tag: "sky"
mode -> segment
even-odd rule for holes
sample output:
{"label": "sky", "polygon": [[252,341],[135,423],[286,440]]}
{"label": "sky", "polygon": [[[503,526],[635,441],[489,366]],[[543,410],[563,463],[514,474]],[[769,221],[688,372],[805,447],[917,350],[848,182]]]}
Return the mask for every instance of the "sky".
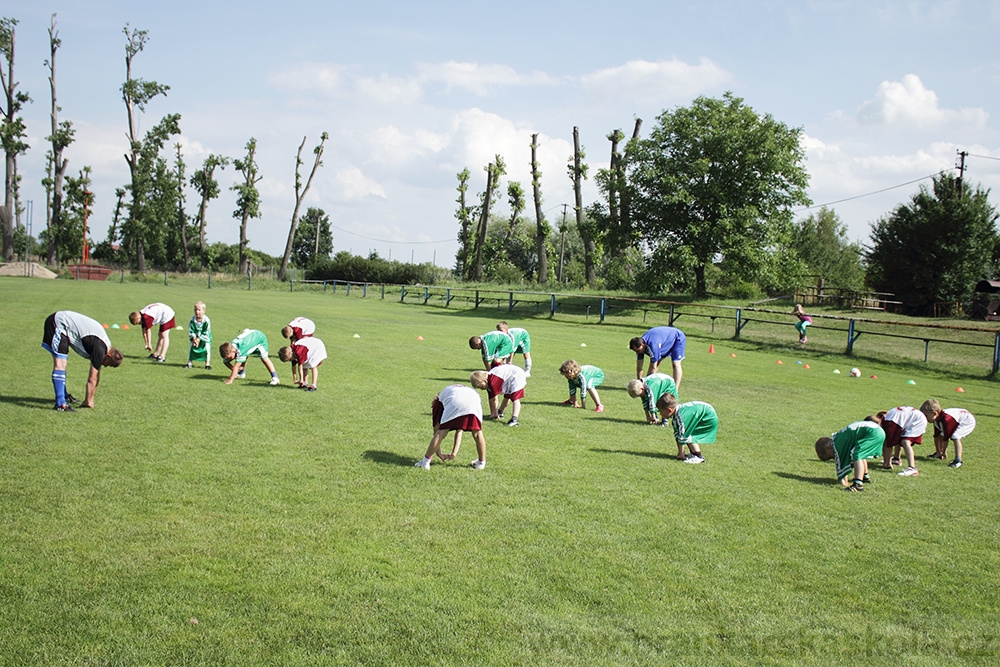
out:
{"label": "sky", "polygon": [[[801,131],[814,209],[796,209],[798,219],[827,203],[847,226],[850,240],[867,242],[872,223],[930,183],[928,176],[955,168],[958,151],[968,151],[966,179],[991,191],[992,204],[1000,205],[1000,48],[1000,0],[926,2],[638,0],[620,6],[591,0],[370,2],[140,1],[0,0],[0,16],[16,18],[15,79],[34,101],[24,109],[31,149],[19,159],[22,203],[30,200],[33,235],[45,226],[44,174],[51,105],[47,66],[52,14],[61,43],[55,59],[59,119],[72,121],[76,140],[65,152],[70,175],[91,166],[95,198],[90,224],[94,241],[105,239],[117,188],[127,184],[127,117],[121,97],[126,26],[148,31],[147,47],[134,59],[133,76],[167,85],[170,92],[149,102],[139,126],[144,133],[166,114],[180,113],[182,151],[189,175],[212,153],[241,158],[250,137],[257,139],[262,217],[249,223],[250,246],[276,256],[283,253],[294,204],[295,153],[305,137],[303,180],[322,132],[329,132],[322,163],[302,206],[320,206],[331,218],[335,250],[453,266],[457,245],[457,173],[470,169],[470,200],[485,189],[485,166],[499,153],[507,164],[507,177],[530,191],[530,135],[538,134],[545,216],[556,224],[574,197],[565,166],[573,151],[573,127],[578,127],[592,174],[609,163],[609,133],[619,128],[629,136],[638,117],[645,137],[662,112],[689,105],[696,97],[732,93],[756,110]],[[238,242],[240,222],[234,218],[233,167],[217,173],[223,194],[208,206],[208,241]],[[584,204],[599,198],[592,180],[584,185]],[[189,188],[186,209],[194,215],[199,197]],[[505,196],[497,212],[508,213]]]}

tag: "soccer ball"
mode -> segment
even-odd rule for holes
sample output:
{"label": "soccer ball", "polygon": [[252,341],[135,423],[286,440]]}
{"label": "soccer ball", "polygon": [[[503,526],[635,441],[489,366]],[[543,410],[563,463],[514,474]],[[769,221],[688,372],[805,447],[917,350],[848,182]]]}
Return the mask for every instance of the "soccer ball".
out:
{"label": "soccer ball", "polygon": [[858,378],[856,377],[861,377],[861,373],[860,369],[855,367],[850,370],[850,376],[853,377]]}

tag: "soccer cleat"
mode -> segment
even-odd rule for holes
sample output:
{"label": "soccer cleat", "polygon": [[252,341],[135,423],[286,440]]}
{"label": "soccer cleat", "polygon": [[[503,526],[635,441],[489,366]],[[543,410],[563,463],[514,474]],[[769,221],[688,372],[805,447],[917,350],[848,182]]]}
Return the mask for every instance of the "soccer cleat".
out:
{"label": "soccer cleat", "polygon": [[502,420],[504,417],[504,410],[503,412],[502,410],[497,413],[497,418],[498,420]]}
{"label": "soccer cleat", "polygon": [[485,468],[486,462],[478,459],[471,462],[471,467],[478,470],[481,470]]}
{"label": "soccer cleat", "polygon": [[239,379],[245,379],[245,372],[241,371],[242,372],[237,373],[236,378]]}
{"label": "soccer cleat", "polygon": [[313,392],[317,391],[317,387],[315,386],[310,385],[303,388],[308,392]]}
{"label": "soccer cleat", "polygon": [[948,467],[953,468],[958,468],[962,467],[963,463],[961,459],[957,458],[948,464]]}
{"label": "soccer cleat", "polygon": [[205,369],[206,370],[211,370],[212,368],[211,366],[206,364]]}
{"label": "soccer cleat", "polygon": [[66,403],[71,405],[74,404],[78,404],[80,403],[79,399],[77,399],[67,392],[65,396]]}
{"label": "soccer cleat", "polygon": [[907,467],[901,472],[897,474],[900,476],[917,476],[920,472],[914,467]]}
{"label": "soccer cleat", "polygon": [[861,481],[866,484],[871,483],[871,479],[869,474],[865,473]]}
{"label": "soccer cleat", "polygon": [[185,369],[189,369],[193,368],[193,364],[190,362],[188,362],[184,367]]}
{"label": "soccer cleat", "polygon": [[159,357],[155,357],[154,361],[155,360],[158,363],[164,363],[165,361],[165,357],[161,357],[163,356]]}
{"label": "soccer cleat", "polygon": [[156,360],[157,359],[157,355],[150,353],[147,358],[152,360]]}
{"label": "soccer cleat", "polygon": [[431,460],[426,458],[422,458],[422,459],[416,462],[414,466],[425,470],[429,470],[431,464]]}
{"label": "soccer cleat", "polygon": [[855,492],[859,493],[864,492],[864,488],[863,483],[859,480],[855,479],[852,484],[844,488],[844,491],[849,492]]}
{"label": "soccer cleat", "polygon": [[279,378],[275,376],[276,377],[272,377],[269,384],[272,386],[278,385],[280,382]]}
{"label": "soccer cleat", "polygon": [[598,413],[603,413],[604,411],[604,406],[602,405],[597,405],[595,409],[595,412]]}
{"label": "soccer cleat", "polygon": [[74,408],[67,404],[59,405],[54,406],[54,410],[60,412],[68,412],[73,413],[77,411]]}
{"label": "soccer cleat", "polygon": [[699,464],[705,462],[705,458],[703,456],[696,454],[690,454],[682,461],[687,464]]}
{"label": "soccer cleat", "polygon": [[897,465],[902,465],[902,462],[900,458],[895,458],[895,457],[890,459],[890,464],[894,466]]}
{"label": "soccer cleat", "polygon": [[515,427],[519,426],[519,422],[517,418],[513,417],[507,422],[507,426]]}

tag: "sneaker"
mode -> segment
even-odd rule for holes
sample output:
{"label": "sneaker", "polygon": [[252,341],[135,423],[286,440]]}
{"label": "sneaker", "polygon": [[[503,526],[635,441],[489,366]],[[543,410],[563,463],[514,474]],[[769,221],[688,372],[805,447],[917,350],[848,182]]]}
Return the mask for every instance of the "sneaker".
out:
{"label": "sneaker", "polygon": [[79,399],[77,399],[70,394],[66,392],[65,397],[66,403],[71,405],[74,404],[78,404],[80,403]]}
{"label": "sneaker", "polygon": [[190,362],[188,362],[184,367],[185,369],[189,369],[193,368],[193,364]]}
{"label": "sneaker", "polygon": [[603,413],[604,411],[604,406],[602,405],[597,405],[595,409],[595,412],[598,413]]}
{"label": "sneaker", "polygon": [[526,370],[525,372],[525,376],[526,378],[530,378],[531,376],[531,372]]}
{"label": "sneaker", "polygon": [[871,479],[869,474],[867,473],[863,476],[862,481],[865,485],[871,483]]}
{"label": "sneaker", "polygon": [[902,462],[900,458],[891,458],[890,460],[890,464],[894,466],[897,465],[902,465]]}
{"label": "sneaker", "polygon": [[245,379],[245,372],[240,371],[236,376],[237,379]]}
{"label": "sneaker", "polygon": [[515,427],[519,426],[519,422],[517,418],[513,417],[507,422],[507,426]]}
{"label": "sneaker", "polygon": [[54,410],[60,412],[68,412],[73,413],[77,411],[68,404],[64,404],[60,406],[58,405],[54,406]]}
{"label": "sneaker", "polygon": [[470,463],[471,467],[475,469],[480,470],[484,469],[486,465],[485,461],[476,459]]}
{"label": "sneaker", "polygon": [[900,476],[917,476],[920,472],[914,467],[907,467],[901,472],[897,474]]}
{"label": "sneaker", "polygon": [[963,463],[961,459],[956,458],[951,462],[948,465],[948,467],[953,468],[958,468],[962,467]]}
{"label": "sneaker", "polygon": [[844,491],[849,492],[855,492],[859,493],[864,492],[864,487],[862,482],[855,479],[851,485],[845,487]]}
{"label": "sneaker", "polygon": [[209,365],[206,365],[205,368],[205,370],[210,370],[213,368]]}
{"label": "sneaker", "polygon": [[304,387],[304,389],[308,392],[313,392],[317,391],[317,387],[315,386],[310,386],[312,385]]}
{"label": "sneaker", "polygon": [[695,454],[690,454],[682,461],[687,464],[699,464],[705,462],[705,458],[703,456]]}
{"label": "sneaker", "polygon": [[157,356],[151,353],[152,354],[149,354],[147,358],[152,360],[156,360],[157,358]]}
{"label": "sneaker", "polygon": [[156,357],[155,360],[158,363],[164,363],[165,361],[165,357],[161,357]]}
{"label": "sneaker", "polygon": [[278,377],[272,377],[269,384],[272,386],[279,385],[280,381]]}
{"label": "sneaker", "polygon": [[504,411],[499,411],[497,415],[497,419],[501,421],[504,417]]}
{"label": "sneaker", "polygon": [[422,459],[416,462],[414,466],[428,471],[431,465],[431,460],[426,458],[422,458]]}

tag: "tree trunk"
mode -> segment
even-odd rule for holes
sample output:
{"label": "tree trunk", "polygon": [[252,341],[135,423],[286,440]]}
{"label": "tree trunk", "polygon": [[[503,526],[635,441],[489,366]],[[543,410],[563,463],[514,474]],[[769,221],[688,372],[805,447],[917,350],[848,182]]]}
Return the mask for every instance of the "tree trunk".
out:
{"label": "tree trunk", "polygon": [[[623,154],[619,162],[619,175],[618,173],[620,192],[619,191],[620,207],[620,223],[623,233],[628,235],[630,241],[634,238],[632,234],[631,205],[630,192],[626,181],[626,177],[628,160],[630,156],[628,150],[631,143],[630,141],[624,149]],[[638,139],[642,120],[636,117],[632,140]]]}
{"label": "tree trunk", "polygon": [[694,268],[696,280],[696,296],[701,299],[707,295],[707,288],[705,276],[705,264],[697,264]]}
{"label": "tree trunk", "polygon": [[321,162],[325,142],[328,136],[325,131],[321,136],[321,142],[314,151],[315,158],[313,166],[304,188],[302,188],[299,173],[299,167],[302,163],[301,154],[306,142],[305,136],[298,149],[296,160],[295,179],[295,204],[285,249],[278,276],[278,281],[285,281],[295,236],[301,204],[309,189],[314,176]]}
{"label": "tree trunk", "polygon": [[246,251],[247,243],[246,233],[249,216],[247,212],[244,212],[242,216],[240,230],[239,255],[239,272],[241,276],[246,274],[248,266]]}
{"label": "tree trunk", "polygon": [[146,271],[146,266],[144,252],[144,247],[142,239],[137,239],[136,244],[136,253],[137,269],[140,273]]}
{"label": "tree trunk", "polygon": [[492,193],[495,185],[494,180],[494,172],[492,168],[487,168],[487,184],[477,233],[477,237],[473,278],[476,282],[481,282],[483,278],[483,266],[482,257],[486,239]]}
{"label": "tree trunk", "polygon": [[[582,160],[578,127],[573,127],[574,147],[574,187],[576,220],[578,231],[583,231],[582,180]],[[594,256],[596,249],[596,244],[589,233],[584,241],[585,279],[588,286],[596,282],[596,269],[594,261]]]}
{"label": "tree trunk", "polygon": [[537,141],[538,133],[532,135],[531,152],[531,161],[533,197],[536,219],[536,243],[537,265],[537,282],[542,285],[547,284],[547,267],[546,234],[545,223],[542,211],[542,202],[540,182],[541,175],[536,157]]}

